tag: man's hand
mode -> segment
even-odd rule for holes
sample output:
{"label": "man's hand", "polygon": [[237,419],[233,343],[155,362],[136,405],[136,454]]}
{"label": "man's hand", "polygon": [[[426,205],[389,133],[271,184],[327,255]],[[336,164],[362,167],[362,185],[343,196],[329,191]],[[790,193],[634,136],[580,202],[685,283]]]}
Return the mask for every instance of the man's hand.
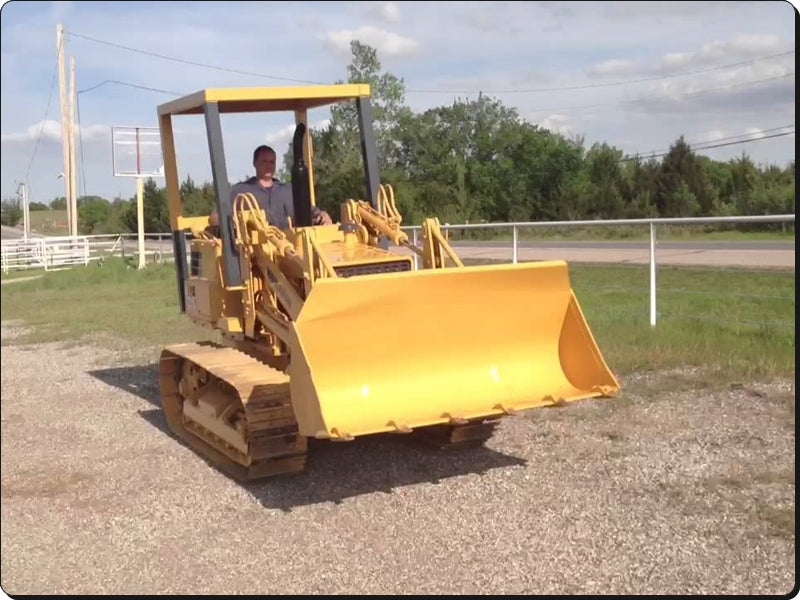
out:
{"label": "man's hand", "polygon": [[326,211],[320,210],[314,218],[313,223],[316,225],[332,225],[332,220],[329,215]]}

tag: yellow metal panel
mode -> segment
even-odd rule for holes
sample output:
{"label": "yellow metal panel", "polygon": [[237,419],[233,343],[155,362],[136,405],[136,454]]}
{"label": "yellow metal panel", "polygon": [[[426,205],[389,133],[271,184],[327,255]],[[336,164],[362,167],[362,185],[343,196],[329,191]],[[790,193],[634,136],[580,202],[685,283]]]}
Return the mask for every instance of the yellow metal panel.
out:
{"label": "yellow metal panel", "polygon": [[159,115],[160,136],[162,148],[162,156],[164,163],[167,196],[168,200],[168,207],[170,215],[170,222],[172,231],[177,230],[180,217],[182,213],[182,203],[180,197],[180,189],[176,158],[172,125],[170,115]]}
{"label": "yellow metal panel", "polygon": [[337,85],[318,85],[275,87],[210,88],[205,90],[207,102],[275,101],[286,100],[296,101],[312,100],[318,103],[322,101],[326,102],[363,96],[368,96],[370,92],[370,86],[366,84],[341,84]]}
{"label": "yellow metal panel", "polygon": [[518,410],[616,393],[620,387],[600,354],[570,286],[566,262],[560,261],[428,270],[316,281],[296,324],[298,339],[291,365],[292,396],[302,435],[342,438],[450,422],[450,418],[478,418]]}
{"label": "yellow metal panel", "polygon": [[[158,106],[158,112],[159,116],[167,115],[186,114],[193,112],[202,112],[202,107],[204,103],[205,95],[205,91],[200,91],[179,98],[175,100],[168,102]],[[195,110],[199,108],[199,111]]]}
{"label": "yellow metal panel", "polygon": [[331,264],[335,266],[342,264],[372,264],[387,261],[392,262],[409,260],[407,256],[391,252],[377,247],[360,244],[348,245],[343,242],[335,242],[327,244],[320,244],[320,249]]}
{"label": "yellow metal panel", "polygon": [[366,84],[335,84],[333,85],[321,85],[268,87],[209,88],[160,105],[158,109],[159,115],[172,114],[202,114],[205,102],[218,102],[220,113],[282,111],[304,110],[362,96],[370,96],[370,86]]}
{"label": "yellow metal panel", "polygon": [[177,229],[188,229],[194,232],[198,232],[204,230],[209,224],[209,216],[203,216],[185,217],[181,216],[177,218]]}
{"label": "yellow metal panel", "polygon": [[217,329],[219,329],[224,332],[235,333],[242,333],[241,319],[234,317],[222,317],[217,321],[216,325]]}

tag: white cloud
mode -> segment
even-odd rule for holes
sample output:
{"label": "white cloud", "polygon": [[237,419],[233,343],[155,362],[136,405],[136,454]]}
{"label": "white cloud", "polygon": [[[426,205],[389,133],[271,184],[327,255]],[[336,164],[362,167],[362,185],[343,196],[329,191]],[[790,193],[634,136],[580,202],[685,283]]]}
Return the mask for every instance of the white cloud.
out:
{"label": "white cloud", "polygon": [[355,30],[344,30],[330,31],[325,34],[325,43],[328,48],[337,52],[348,54],[350,50],[350,42],[355,39],[363,43],[376,48],[379,54],[389,56],[400,56],[412,54],[420,48],[420,42],[377,27],[367,25]]}
{"label": "white cloud", "polygon": [[693,140],[694,143],[699,144],[705,143],[727,137],[728,135],[726,132],[720,129],[716,129],[704,133],[698,134]]}
{"label": "white cloud", "polygon": [[683,52],[681,53],[669,53],[665,55],[662,60],[662,65],[669,67],[681,67],[687,65],[691,62],[693,55],[692,53]]}
{"label": "white cloud", "polygon": [[772,34],[737,34],[734,38],[728,41],[716,41],[702,45],[701,56],[715,58],[736,55],[754,56],[774,52],[780,48],[781,44],[781,40],[779,36]]}
{"label": "white cloud", "polygon": [[49,139],[61,142],[61,125],[59,121],[48,120],[28,126],[24,132],[9,133],[0,135],[0,140],[5,143],[26,142],[32,141],[41,135],[43,139]]}
{"label": "white cloud", "polygon": [[[0,138],[3,143],[22,143],[36,140],[41,135],[41,139],[46,139],[54,141],[61,142],[62,138],[61,121],[47,120],[28,126],[23,132],[7,133],[3,133]],[[110,127],[102,125],[95,125],[87,126],[82,129],[79,125],[76,125],[76,137],[82,135],[83,142],[97,140],[106,137],[110,137]]]}
{"label": "white cloud", "polygon": [[561,114],[552,114],[536,124],[555,133],[570,136],[574,131],[574,124],[572,120],[569,116]]}
{"label": "white cloud", "polygon": [[620,60],[612,59],[600,63],[589,69],[589,75],[597,75],[601,76],[612,75],[628,75],[633,74],[636,70],[636,65],[635,61],[629,60]]}
{"label": "white cloud", "polygon": [[364,7],[368,14],[374,17],[387,22],[395,22],[399,21],[399,9],[397,3],[394,1],[386,1],[382,2],[368,2],[364,3]]}
{"label": "white cloud", "polygon": [[696,17],[704,13],[709,13],[719,11],[731,11],[737,7],[735,2],[704,1],[690,0],[656,1],[651,0],[643,1],[634,1],[627,0],[605,3],[604,10],[606,16],[626,18],[638,18],[650,16],[657,17],[676,17],[689,16]]}
{"label": "white cloud", "polygon": [[[265,137],[265,142],[273,147],[288,144],[292,139],[295,129],[295,124],[290,124],[276,131],[267,133]],[[312,130],[318,131],[327,127],[330,122],[330,119],[325,119],[311,125]]]}
{"label": "white cloud", "polygon": [[755,139],[760,139],[764,137],[765,135],[761,129],[759,128],[752,127],[748,127],[746,131],[747,134],[751,136]]}
{"label": "white cloud", "polygon": [[[744,59],[760,58],[777,54],[786,49],[780,36],[772,34],[743,34],[739,33],[727,40],[717,40],[703,44],[698,51],[671,52],[663,54],[661,58],[649,64],[639,64],[631,60],[606,60],[590,68],[587,72],[590,76],[630,76],[634,75],[645,76],[671,75],[681,71],[689,71],[718,66],[723,64],[740,62]],[[794,56],[786,55],[751,63],[755,65],[774,65],[794,63]],[[722,69],[720,73],[731,72]]]}

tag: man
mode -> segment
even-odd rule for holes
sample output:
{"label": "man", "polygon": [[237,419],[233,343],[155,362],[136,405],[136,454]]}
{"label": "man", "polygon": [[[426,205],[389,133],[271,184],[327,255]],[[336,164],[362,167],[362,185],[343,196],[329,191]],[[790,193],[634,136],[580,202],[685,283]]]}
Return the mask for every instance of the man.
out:
{"label": "man", "polygon": [[[264,210],[269,223],[281,229],[288,229],[288,217],[294,218],[294,208],[291,184],[273,178],[276,165],[276,153],[270,146],[262,145],[255,149],[253,156],[253,163],[256,175],[231,187],[230,204],[239,193],[252,193],[257,200],[260,207]],[[312,205],[312,219],[314,225],[331,225],[332,221],[328,213]],[[215,209],[210,216],[209,221],[212,228],[216,229],[219,223],[217,211]]]}

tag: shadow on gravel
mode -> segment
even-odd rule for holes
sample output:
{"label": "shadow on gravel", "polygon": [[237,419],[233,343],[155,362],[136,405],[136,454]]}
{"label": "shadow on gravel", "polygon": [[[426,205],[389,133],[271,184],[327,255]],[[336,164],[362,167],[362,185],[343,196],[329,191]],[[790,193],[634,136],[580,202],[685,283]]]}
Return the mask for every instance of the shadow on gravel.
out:
{"label": "shadow on gravel", "polygon": [[526,465],[525,460],[484,447],[456,450],[439,450],[430,448],[408,436],[384,434],[364,437],[345,443],[309,439],[305,472],[295,475],[281,477],[257,483],[242,484],[263,506],[288,511],[295,507],[327,502],[340,503],[349,498],[379,492],[390,494],[405,486],[417,484],[438,484],[449,478],[472,474],[482,474],[492,469]]}
{"label": "shadow on gravel", "polygon": [[158,382],[159,372],[158,362],[143,366],[130,366],[100,369],[87,372],[88,374],[107,384],[118,388],[140,397],[157,407],[161,407],[159,386]]}
{"label": "shadow on gravel", "polygon": [[[232,478],[229,474],[198,454],[196,460],[202,460],[252,494],[263,506],[288,511],[295,507],[328,502],[340,503],[349,498],[379,492],[390,494],[405,486],[423,483],[436,485],[449,478],[473,474],[483,474],[493,469],[526,465],[526,460],[484,447],[455,450],[439,450],[429,447],[413,436],[383,434],[358,438],[346,443],[309,439],[305,471],[297,475],[280,476],[252,483],[244,483]],[[88,373],[106,383],[136,395],[153,404],[157,408],[139,411],[140,416],[163,433],[174,438],[176,444],[184,444],[173,436],[167,425],[159,398],[158,379],[158,365],[154,363],[149,365],[100,369]]]}

